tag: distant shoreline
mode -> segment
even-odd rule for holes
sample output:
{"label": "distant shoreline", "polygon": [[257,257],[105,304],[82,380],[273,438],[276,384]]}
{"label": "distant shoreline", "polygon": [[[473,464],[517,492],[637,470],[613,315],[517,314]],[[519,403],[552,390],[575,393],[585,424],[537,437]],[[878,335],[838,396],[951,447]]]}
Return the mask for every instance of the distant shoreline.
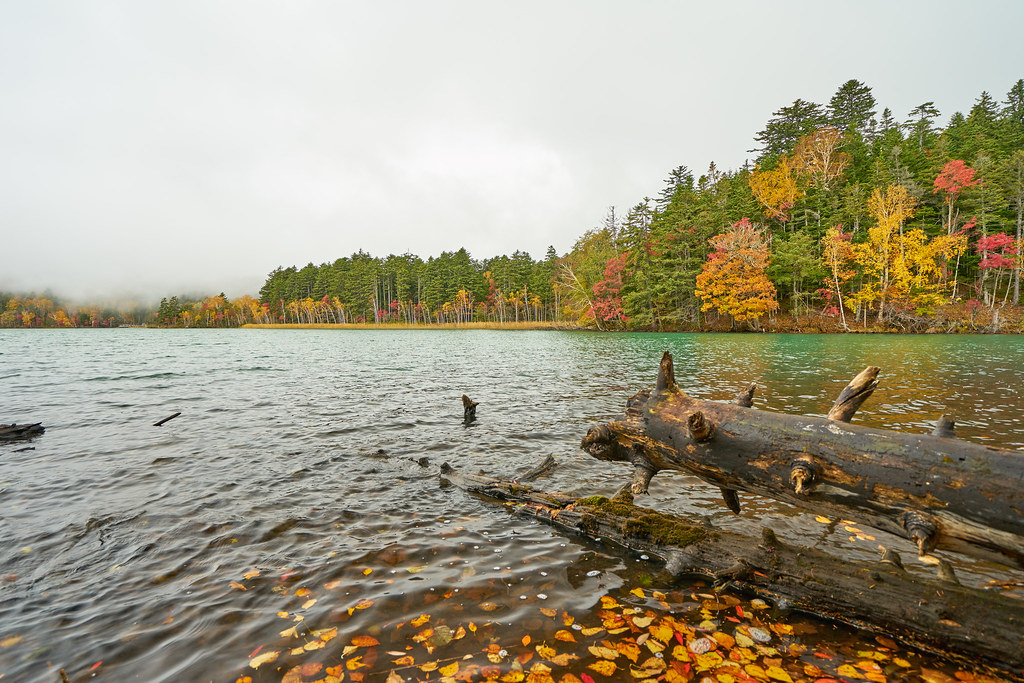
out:
{"label": "distant shoreline", "polygon": [[533,331],[541,330],[582,331],[593,329],[548,321],[532,321],[530,322],[473,322],[436,324],[378,323],[337,323],[311,324],[305,323],[267,324],[250,323],[240,326],[240,329],[322,329],[345,330],[499,330],[508,331],[512,330]]}

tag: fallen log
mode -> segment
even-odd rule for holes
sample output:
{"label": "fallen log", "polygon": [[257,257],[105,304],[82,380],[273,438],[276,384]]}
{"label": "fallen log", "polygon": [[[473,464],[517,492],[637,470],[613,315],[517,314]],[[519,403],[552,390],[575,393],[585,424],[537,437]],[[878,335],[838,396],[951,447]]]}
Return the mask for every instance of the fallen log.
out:
{"label": "fallen log", "polygon": [[41,435],[45,432],[45,428],[39,423],[31,424],[6,424],[0,425],[0,441],[6,441],[28,439]]}
{"label": "fallen log", "polygon": [[938,563],[929,553],[940,548],[1020,568],[1024,566],[1024,453],[951,439],[953,421],[945,416],[933,435],[907,434],[847,424],[857,408],[874,390],[878,368],[867,368],[844,391],[826,418],[780,414],[752,408],[753,385],[730,403],[693,399],[676,386],[671,354],[664,353],[655,388],[639,392],[628,401],[624,419],[589,429],[581,444],[588,453],[601,460],[630,462],[634,468],[633,493],[645,493],[652,475],[664,469],[684,470],[720,487],[729,509],[739,512],[738,490],[769,497],[827,516],[853,520],[912,540],[925,560]]}
{"label": "fallen log", "polygon": [[960,585],[951,579],[917,577],[904,570],[897,554],[888,551],[877,563],[858,563],[814,549],[781,543],[769,529],[764,529],[760,538],[736,531],[716,529],[705,519],[687,519],[634,505],[632,493],[625,489],[611,499],[599,496],[581,498],[536,490],[524,484],[456,471],[445,463],[440,470],[442,479],[471,492],[513,504],[512,510],[574,533],[664,561],[666,569],[674,575],[699,575],[713,582],[824,618],[885,634],[913,646],[957,661],[998,669],[1001,677],[1024,681],[1024,606],[1019,600],[993,592]]}

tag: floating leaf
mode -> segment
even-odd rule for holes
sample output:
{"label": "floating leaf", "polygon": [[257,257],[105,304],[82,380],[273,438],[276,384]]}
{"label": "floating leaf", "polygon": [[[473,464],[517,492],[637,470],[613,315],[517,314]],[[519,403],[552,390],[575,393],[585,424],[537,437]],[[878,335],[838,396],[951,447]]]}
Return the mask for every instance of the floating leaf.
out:
{"label": "floating leaf", "polygon": [[557,610],[550,608],[540,608],[541,613],[549,617],[555,617],[557,614]]}
{"label": "floating leaf", "polygon": [[326,590],[332,590],[340,586],[341,582],[338,580],[333,580],[323,585]]}
{"label": "floating leaf", "polygon": [[298,597],[303,597],[311,594],[311,590],[307,588],[300,588],[295,591],[294,595]]}
{"label": "floating leaf", "polygon": [[317,600],[316,598],[311,598],[313,599],[308,600],[302,604],[301,608],[304,609],[308,609],[314,605],[316,604]]}
{"label": "floating leaf", "polygon": [[594,645],[587,648],[594,656],[602,659],[613,660],[619,657],[620,654],[617,650],[598,645]]}
{"label": "floating leaf", "polygon": [[407,655],[394,659],[393,664],[400,666],[412,666],[415,662],[414,657]]}
{"label": "floating leaf", "polygon": [[690,651],[698,655],[704,654],[714,649],[717,645],[714,641],[706,637],[701,637],[690,642],[688,647]]}
{"label": "floating leaf", "polygon": [[579,657],[570,653],[563,653],[548,658],[551,662],[558,666],[563,667],[568,666],[573,661],[579,659]]}
{"label": "floating leaf", "polygon": [[712,634],[712,639],[716,641],[720,646],[726,649],[732,649],[736,643],[736,639],[732,636],[723,632],[716,632]]}
{"label": "floating leaf", "polygon": [[356,604],[353,609],[361,610],[366,609],[370,607],[374,604],[373,600],[364,599],[360,599]]}
{"label": "floating leaf", "polygon": [[368,575],[372,573],[374,569],[370,568],[366,568],[368,569],[363,570],[363,575]]}
{"label": "floating leaf", "polygon": [[254,569],[247,572],[242,577],[247,580],[260,576],[260,572],[258,569]]}
{"label": "floating leaf", "polygon": [[482,610],[486,612],[491,612],[497,610],[499,607],[499,605],[493,602],[487,601],[479,605]]}
{"label": "floating leaf", "polygon": [[602,608],[608,610],[613,609],[621,605],[613,598],[609,596],[602,596],[600,599]]}
{"label": "floating leaf", "polygon": [[523,636],[521,640],[522,644],[524,647],[528,647],[531,641],[531,637],[527,634],[528,635]]}
{"label": "floating leaf", "polygon": [[236,581],[231,581],[229,585],[232,589],[233,588],[240,590],[245,591],[248,589],[245,586],[240,583]]}
{"label": "floating leaf", "polygon": [[435,661],[431,661],[420,665],[419,669],[425,672],[430,672],[436,670],[438,667],[438,663]]}
{"label": "floating leaf", "polygon": [[521,671],[517,670],[513,670],[503,675],[500,680],[504,683],[519,683],[525,679],[525,674]]}
{"label": "floating leaf", "polygon": [[848,678],[852,678],[859,679],[863,678],[860,672],[852,666],[848,664],[842,664],[837,669],[837,673],[841,676]]}
{"label": "floating leaf", "polygon": [[567,642],[576,642],[575,638],[571,632],[563,629],[556,632],[554,636],[556,640]]}
{"label": "floating leaf", "polygon": [[[571,673],[564,673],[558,683],[584,683],[582,679]],[[584,676],[587,674],[583,674]]]}
{"label": "floating leaf", "polygon": [[256,669],[263,664],[276,661],[281,651],[270,651],[250,659],[249,666],[254,669]]}
{"label": "floating leaf", "polygon": [[5,638],[2,640],[0,640],[0,648],[8,648],[14,646],[22,640],[22,636],[18,635]]}
{"label": "floating leaf", "polygon": [[820,523],[827,524],[831,523],[831,520],[828,518],[820,515],[815,517],[815,521]]}
{"label": "floating leaf", "polygon": [[367,635],[359,635],[361,636],[356,636],[351,639],[351,643],[358,647],[372,647],[380,644],[380,642],[374,637]]}
{"label": "floating leaf", "polygon": [[538,644],[535,649],[538,655],[545,659],[550,659],[557,655],[557,651],[553,648],[544,644]]}
{"label": "floating leaf", "polygon": [[625,640],[616,643],[616,650],[631,661],[636,663],[641,653],[640,649],[635,642]]}
{"label": "floating leaf", "polygon": [[439,673],[443,676],[447,677],[452,676],[459,670],[459,662],[452,662],[451,664],[444,666],[439,669]]}
{"label": "floating leaf", "polygon": [[632,619],[633,625],[641,629],[645,629],[653,623],[653,617],[640,617]]}
{"label": "floating leaf", "polygon": [[650,657],[641,664],[640,667],[635,668],[631,667],[630,672],[634,678],[652,678],[657,676],[666,670],[666,665],[664,661],[656,657]]}
{"label": "floating leaf", "polygon": [[303,648],[307,651],[311,651],[324,648],[325,646],[325,642],[321,640],[317,640],[306,643]]}
{"label": "floating leaf", "polygon": [[791,676],[785,670],[778,666],[769,666],[765,672],[768,677],[775,680],[781,681],[784,683],[793,683]]}
{"label": "floating leaf", "polygon": [[771,634],[766,630],[756,627],[748,628],[750,637],[757,642],[766,643],[771,641]]}
{"label": "floating leaf", "polygon": [[279,636],[283,638],[293,637],[297,637],[297,633],[295,625],[294,626],[279,632]]}
{"label": "floating leaf", "polygon": [[641,599],[645,599],[646,597],[642,588],[637,588],[631,589],[630,593]]}
{"label": "floating leaf", "polygon": [[385,681],[385,683],[404,683],[404,679],[392,669]]}
{"label": "floating leaf", "polygon": [[429,614],[421,614],[420,616],[412,620],[410,624],[415,627],[418,627],[428,622],[431,618]]}
{"label": "floating leaf", "polygon": [[618,669],[614,662],[607,660],[599,660],[588,665],[588,668],[605,676],[611,676]]}
{"label": "floating leaf", "polygon": [[418,573],[422,571],[428,567],[428,565],[421,565],[412,567],[406,569],[407,572],[413,574]]}

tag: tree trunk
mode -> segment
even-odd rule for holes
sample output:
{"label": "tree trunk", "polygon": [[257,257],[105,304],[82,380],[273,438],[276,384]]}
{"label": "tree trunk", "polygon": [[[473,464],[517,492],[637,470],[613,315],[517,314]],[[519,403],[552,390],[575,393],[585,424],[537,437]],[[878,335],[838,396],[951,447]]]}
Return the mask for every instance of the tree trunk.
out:
{"label": "tree trunk", "polygon": [[915,541],[923,556],[937,547],[1020,568],[1024,564],[1024,453],[963,442],[952,438],[952,420],[947,417],[933,435],[906,434],[846,424],[858,407],[875,389],[878,368],[867,368],[846,388],[828,418],[793,416],[752,409],[753,384],[731,404],[692,399],[675,384],[671,354],[664,353],[655,389],[638,392],[628,403],[624,419],[590,429],[581,446],[597,459],[630,462],[634,467],[633,493],[645,493],[651,477],[663,468],[686,471],[722,488],[730,507],[738,511],[737,490],[780,500],[825,516],[853,520]]}
{"label": "tree trunk", "polygon": [[539,491],[515,481],[505,481],[456,471],[446,464],[441,469],[441,479],[490,498],[517,503],[510,509],[598,541],[609,541],[628,550],[659,558],[672,575],[696,574],[728,586],[831,620],[884,633],[908,644],[973,665],[1000,669],[999,676],[1020,681],[1024,658],[1024,610],[1019,600],[994,592],[961,586],[949,572],[943,579],[919,578],[906,573],[897,554],[888,552],[876,563],[853,562],[812,548],[782,544],[768,528],[759,537],[713,528],[703,519],[686,519],[633,505],[632,494],[624,491],[611,499],[598,496],[583,498]]}

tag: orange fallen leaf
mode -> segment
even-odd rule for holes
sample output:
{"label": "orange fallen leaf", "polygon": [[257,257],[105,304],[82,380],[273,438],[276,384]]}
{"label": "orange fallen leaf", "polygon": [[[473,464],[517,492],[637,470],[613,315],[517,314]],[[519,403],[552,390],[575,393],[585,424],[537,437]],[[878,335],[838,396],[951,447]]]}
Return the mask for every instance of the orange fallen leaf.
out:
{"label": "orange fallen leaf", "polygon": [[233,588],[240,590],[245,591],[248,589],[245,586],[240,583],[236,581],[231,581],[229,585],[232,589]]}
{"label": "orange fallen leaf", "polygon": [[555,617],[557,614],[557,610],[550,608],[540,608],[541,613],[549,617]]}
{"label": "orange fallen leaf", "polygon": [[431,661],[419,665],[420,670],[426,672],[430,672],[436,670],[438,667],[438,663],[435,661]]}
{"label": "orange fallen leaf", "polygon": [[346,668],[350,671],[354,671],[362,667],[370,666],[362,661],[362,656],[358,656],[346,661]]}
{"label": "orange fallen leaf", "polygon": [[556,640],[575,643],[576,639],[570,631],[562,629],[556,632],[554,636]]}
{"label": "orange fallen leaf", "polygon": [[412,620],[410,624],[415,627],[418,627],[428,622],[431,618],[429,614],[421,614],[420,616]]}
{"label": "orange fallen leaf", "polygon": [[242,577],[247,580],[260,576],[260,572],[258,569],[254,569],[247,572]]}
{"label": "orange fallen leaf", "polygon": [[332,590],[340,586],[341,582],[338,580],[333,580],[323,585],[326,590]]}
{"label": "orange fallen leaf", "polygon": [[523,646],[526,647],[530,645],[531,639],[530,635],[526,635],[522,637],[521,641]]}
{"label": "orange fallen leaf", "polygon": [[361,636],[356,636],[351,639],[352,644],[358,647],[372,647],[380,644],[376,638],[368,635],[359,635]]}
{"label": "orange fallen leaf", "polygon": [[414,658],[408,655],[398,658],[393,661],[394,664],[400,666],[412,666],[415,662]]}
{"label": "orange fallen leaf", "polygon": [[370,607],[374,604],[373,600],[364,599],[360,599],[354,607],[354,609],[360,609],[358,610],[366,609]]}
{"label": "orange fallen leaf", "polygon": [[295,591],[294,595],[298,597],[303,597],[311,594],[311,590],[307,588],[300,588]]}
{"label": "orange fallen leaf", "polygon": [[368,568],[363,571],[363,575],[368,575],[372,573],[373,571],[373,569],[372,568]]}

